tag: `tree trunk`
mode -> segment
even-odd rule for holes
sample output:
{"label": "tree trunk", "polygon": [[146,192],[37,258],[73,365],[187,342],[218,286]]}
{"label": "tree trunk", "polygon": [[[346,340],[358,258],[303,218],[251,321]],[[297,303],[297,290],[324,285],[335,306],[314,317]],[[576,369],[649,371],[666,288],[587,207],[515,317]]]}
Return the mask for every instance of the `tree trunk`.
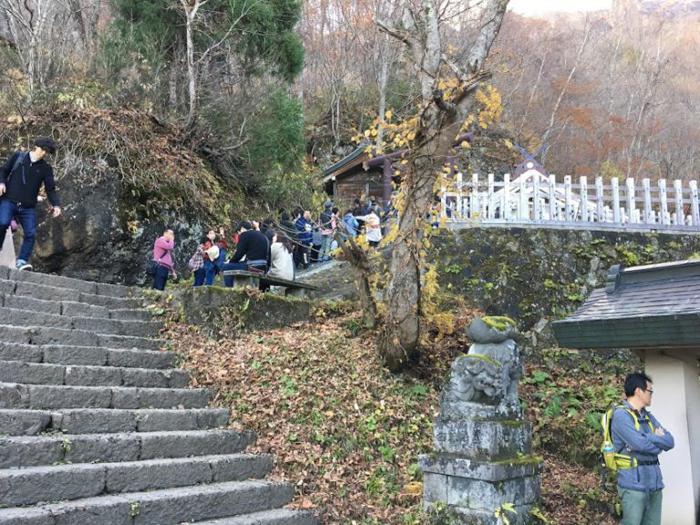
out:
{"label": "tree trunk", "polygon": [[371,287],[368,278],[371,273],[371,265],[366,253],[357,245],[351,236],[344,240],[339,233],[336,238],[345,258],[352,266],[356,288],[357,288],[361,306],[363,318],[363,326],[370,329],[374,329],[376,327],[378,315],[377,307]]}
{"label": "tree trunk", "polygon": [[[426,217],[433,198],[435,184],[463,123],[474,104],[473,91],[487,76],[483,70],[483,64],[502,23],[508,0],[485,0],[481,12],[483,21],[466,58],[466,74],[444,57],[441,45],[438,10],[433,0],[422,0],[419,12],[406,7],[403,18],[403,29],[394,29],[378,21],[381,29],[404,42],[412,53],[414,63],[420,82],[424,108],[422,112],[407,170],[402,170],[401,200],[397,239],[394,244],[390,269],[391,280],[387,292],[388,311],[379,352],[390,370],[397,371],[415,362],[420,357],[420,316],[422,308],[421,274],[424,254],[424,229],[427,225]],[[462,87],[453,100],[442,100],[442,94],[436,90],[443,61],[459,76]]]}
{"label": "tree trunk", "polygon": [[186,0],[181,0],[186,16],[186,55],[188,78],[188,99],[189,105],[188,114],[185,126],[185,130],[191,130],[196,123],[198,114],[198,79],[197,66],[194,56],[193,28],[196,15],[200,5],[199,0],[195,0],[192,5]]}
{"label": "tree trunk", "polygon": [[461,123],[440,113],[435,106],[424,113],[423,137],[429,137],[415,152],[408,164],[409,170],[402,170],[402,192],[404,205],[398,223],[398,236],[393,248],[390,269],[391,280],[387,292],[388,310],[383,338],[380,345],[380,352],[387,367],[395,372],[418,361],[420,349],[420,315],[422,311],[421,275],[424,246],[425,228],[429,227],[426,217],[433,200],[435,183],[452,147],[453,139],[458,134]]}

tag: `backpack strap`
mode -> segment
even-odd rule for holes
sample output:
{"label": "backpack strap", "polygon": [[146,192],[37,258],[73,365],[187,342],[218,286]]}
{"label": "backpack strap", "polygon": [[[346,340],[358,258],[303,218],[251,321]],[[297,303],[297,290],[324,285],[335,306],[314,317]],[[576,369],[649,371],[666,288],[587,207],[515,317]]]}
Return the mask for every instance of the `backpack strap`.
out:
{"label": "backpack strap", "polygon": [[611,430],[612,420],[615,413],[618,409],[623,410],[629,414],[632,418],[635,430],[639,432],[640,426],[637,416],[634,411],[623,405],[617,405],[610,408],[606,413],[604,417],[604,440],[612,442]]}
{"label": "backpack strap", "polygon": [[27,158],[30,152],[23,152],[21,151],[17,153],[17,157],[9,174],[8,175],[7,180],[8,184],[12,175],[17,169],[17,168],[21,166],[23,174],[23,183],[27,184],[26,183],[26,179],[24,175],[24,171],[25,167],[24,165]]}

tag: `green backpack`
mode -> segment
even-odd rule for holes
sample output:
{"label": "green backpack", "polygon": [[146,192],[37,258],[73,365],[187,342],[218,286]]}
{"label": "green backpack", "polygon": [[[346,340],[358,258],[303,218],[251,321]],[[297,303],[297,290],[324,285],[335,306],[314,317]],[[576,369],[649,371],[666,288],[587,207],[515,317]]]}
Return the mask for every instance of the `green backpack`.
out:
{"label": "green backpack", "polygon": [[[616,452],[611,436],[611,426],[614,413],[617,409],[621,409],[627,412],[633,419],[635,430],[640,431],[640,424],[635,412],[624,405],[614,405],[607,410],[601,417],[601,424],[603,431],[603,441],[600,449],[602,454],[605,467],[611,472],[616,473],[620,470],[628,469],[637,467],[637,459],[629,455]],[[648,423],[652,433],[654,430],[653,425],[649,419]]]}

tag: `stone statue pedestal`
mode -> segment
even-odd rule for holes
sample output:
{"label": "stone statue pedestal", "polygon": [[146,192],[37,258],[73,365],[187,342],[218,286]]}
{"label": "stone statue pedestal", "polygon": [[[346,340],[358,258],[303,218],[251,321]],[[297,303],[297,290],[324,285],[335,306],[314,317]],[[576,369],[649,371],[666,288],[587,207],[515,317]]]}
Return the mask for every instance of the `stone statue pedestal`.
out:
{"label": "stone statue pedestal", "polygon": [[[418,461],[424,476],[424,505],[427,509],[438,503],[447,504],[448,509],[464,524],[495,525],[503,522],[496,517],[496,511],[501,508],[512,525],[526,524],[531,521],[530,511],[539,499],[541,459],[531,453],[531,425],[523,419],[517,391],[518,380],[522,375],[522,363],[516,343],[510,338],[515,330],[502,330],[500,336],[485,333],[483,321],[477,320],[470,325],[469,335],[476,343],[471,346],[468,354],[458,358],[453,362],[449,381],[442,393],[440,412],[434,427],[435,454],[421,456]],[[504,505],[513,508],[514,512],[506,511]],[[475,323],[480,330],[471,330]]]}

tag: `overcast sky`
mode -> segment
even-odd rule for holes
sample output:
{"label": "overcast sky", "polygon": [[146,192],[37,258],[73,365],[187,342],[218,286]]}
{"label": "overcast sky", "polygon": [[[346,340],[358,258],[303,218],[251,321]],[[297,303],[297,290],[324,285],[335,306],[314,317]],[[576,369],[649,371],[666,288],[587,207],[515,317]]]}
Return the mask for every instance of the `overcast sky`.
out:
{"label": "overcast sky", "polygon": [[509,5],[512,10],[525,15],[537,15],[549,12],[558,11],[588,11],[606,9],[611,8],[612,0],[516,0],[511,0]]}

